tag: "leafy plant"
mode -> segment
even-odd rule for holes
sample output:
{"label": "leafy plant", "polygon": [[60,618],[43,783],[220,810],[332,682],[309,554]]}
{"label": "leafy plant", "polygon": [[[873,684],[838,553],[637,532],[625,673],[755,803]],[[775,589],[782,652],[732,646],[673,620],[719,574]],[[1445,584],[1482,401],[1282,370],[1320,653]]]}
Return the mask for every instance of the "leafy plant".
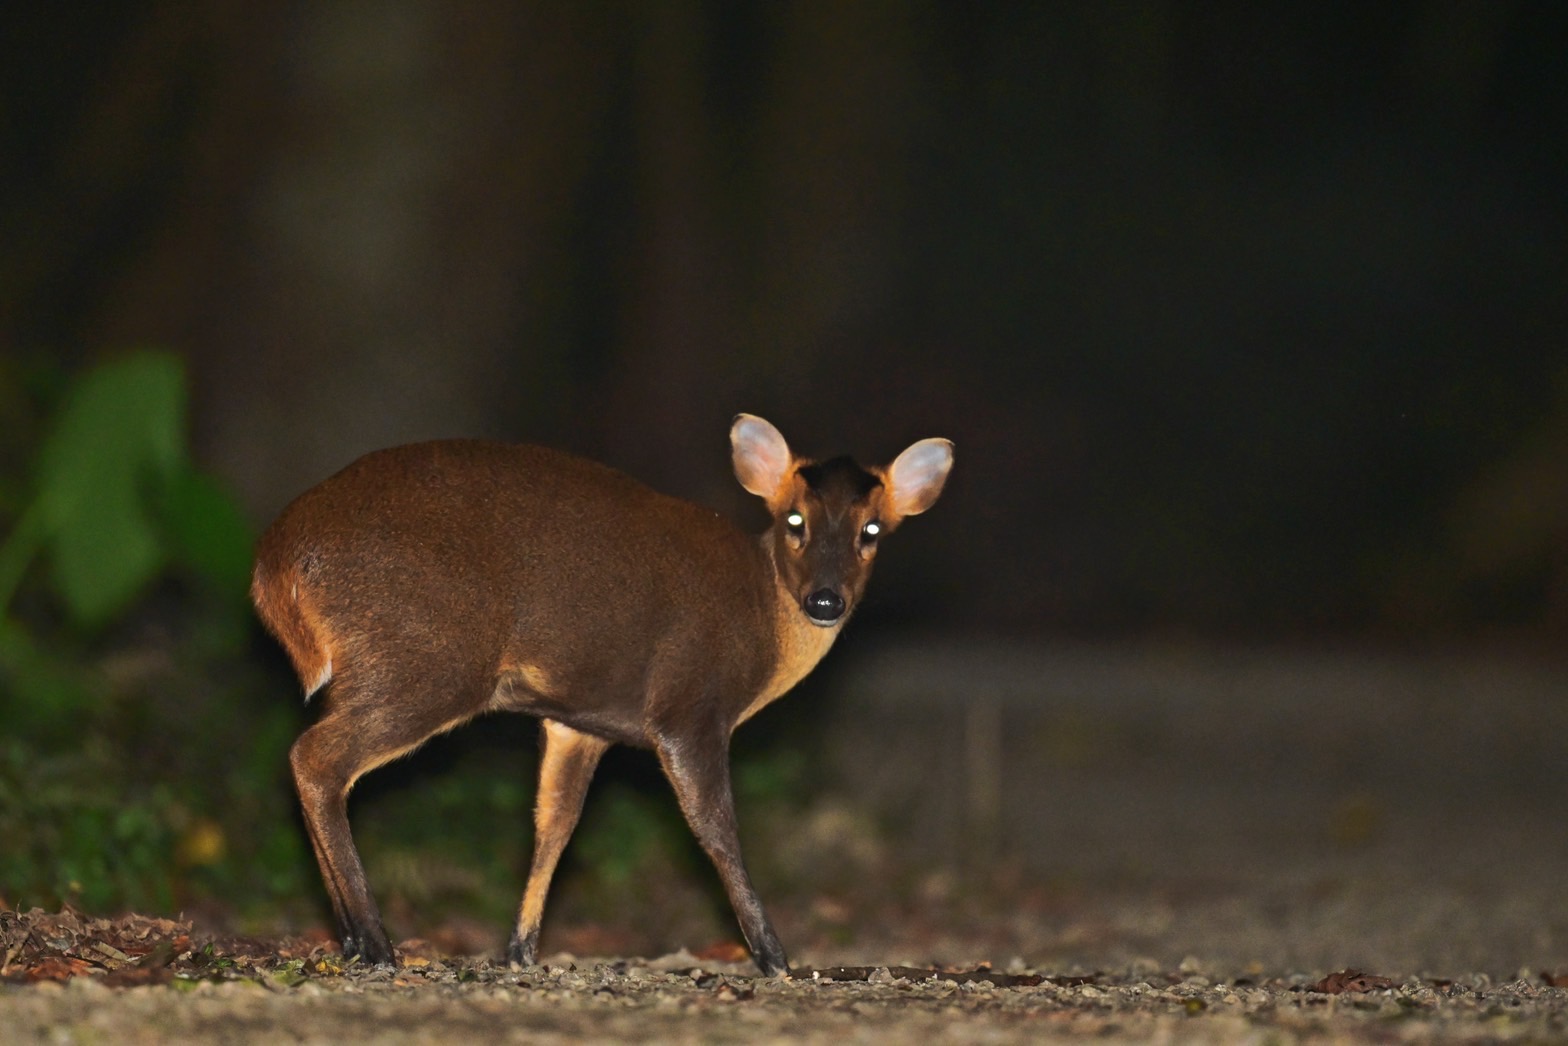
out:
{"label": "leafy plant", "polygon": [[168,872],[168,855],[176,844],[176,826],[168,814],[173,805],[165,788],[156,787],[143,796],[126,796],[119,787],[113,768],[104,766],[101,752],[78,757],[40,758],[15,742],[0,744],[0,828],[8,842],[0,851],[0,881],[11,891],[48,896],[98,910],[124,903],[130,897],[166,910],[173,904],[173,884]]}
{"label": "leafy plant", "polygon": [[[161,910],[216,899],[232,914],[274,926],[283,911],[317,921],[328,915],[286,776],[288,746],[309,711],[285,699],[284,671],[269,677],[246,597],[252,534],[231,496],[194,464],[185,436],[188,405],[183,367],[172,354],[143,351],[74,376],[47,372],[24,388],[11,364],[0,361],[0,431],[21,438],[0,449],[0,840],[0,904],[51,904],[69,900],[96,910],[130,907]],[[530,855],[533,725],[508,717],[443,738],[356,789],[356,829],[386,909],[407,924],[429,913],[467,912],[503,926],[516,903]],[[610,760],[602,772],[560,878],[589,908],[613,904],[658,911],[658,898],[719,889],[652,760]],[[803,755],[776,740],[737,762],[737,793],[746,805],[781,808],[794,804],[809,777]]]}
{"label": "leafy plant", "polygon": [[[48,560],[50,585],[73,624],[88,632],[103,628],[170,565],[181,564],[219,589],[243,588],[252,536],[237,506],[212,479],[195,468],[184,443],[187,409],[183,366],[172,354],[144,352],[90,370],[70,388],[43,435],[34,463],[32,495],[0,549],[0,614],[6,610],[31,563],[42,555]],[[12,621],[0,619],[8,633],[18,628]]]}
{"label": "leafy plant", "polygon": [[[0,894],[6,901],[75,899],[87,905],[168,905],[189,880],[244,855],[227,855],[217,810],[259,811],[276,787],[288,730],[283,707],[236,718],[235,707],[200,700],[224,659],[241,649],[250,627],[244,599],[252,536],[241,510],[218,482],[195,467],[186,442],[187,399],[183,364],[169,353],[140,352],[113,360],[72,379],[46,382],[62,389],[40,426],[31,458],[5,458],[9,470],[25,468],[24,476],[0,475],[0,512],[12,516],[0,547],[0,825],[8,842],[0,861]],[[269,750],[248,755],[236,749],[247,743]],[[8,407],[25,398],[6,388]],[[158,602],[144,598],[156,591],[173,595]]]}

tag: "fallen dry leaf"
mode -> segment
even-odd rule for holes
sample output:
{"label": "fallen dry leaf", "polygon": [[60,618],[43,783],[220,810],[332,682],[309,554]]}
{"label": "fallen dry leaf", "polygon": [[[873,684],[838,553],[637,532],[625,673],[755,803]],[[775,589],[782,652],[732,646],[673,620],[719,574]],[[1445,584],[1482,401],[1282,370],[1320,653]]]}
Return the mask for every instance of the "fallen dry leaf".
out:
{"label": "fallen dry leaf", "polygon": [[173,975],[162,970],[190,947],[189,924],[132,914],[114,918],[87,918],[67,907],[53,914],[35,908],[25,913],[10,911],[0,912],[0,953],[4,956],[3,975],[7,981],[27,983],[59,982],[79,975],[111,971],[105,983],[120,985],[164,983]]}
{"label": "fallen dry leaf", "polygon": [[1394,988],[1394,982],[1389,978],[1370,974],[1354,969],[1347,969],[1330,974],[1312,986],[1309,990],[1326,994],[1359,993]]}
{"label": "fallen dry leaf", "polygon": [[406,939],[398,943],[396,950],[402,961],[402,965],[427,965],[431,959],[440,958],[444,953],[429,941],[425,939],[416,937]]}
{"label": "fallen dry leaf", "polygon": [[710,962],[743,963],[749,961],[750,953],[743,945],[733,941],[717,941],[697,950],[694,954],[696,958]]}
{"label": "fallen dry leaf", "polygon": [[166,965],[154,965],[148,967],[128,966],[113,970],[103,977],[102,983],[110,987],[130,987],[167,984],[174,980],[174,971]]}
{"label": "fallen dry leaf", "polygon": [[28,983],[37,983],[43,981],[64,982],[73,977],[91,973],[94,968],[92,964],[81,959],[46,956],[28,966],[24,972],[24,980]]}

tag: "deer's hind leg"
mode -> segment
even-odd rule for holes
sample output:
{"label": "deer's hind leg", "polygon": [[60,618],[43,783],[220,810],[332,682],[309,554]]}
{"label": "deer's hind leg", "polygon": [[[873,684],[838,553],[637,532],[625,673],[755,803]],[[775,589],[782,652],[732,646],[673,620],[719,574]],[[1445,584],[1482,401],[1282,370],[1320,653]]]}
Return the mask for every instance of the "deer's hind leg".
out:
{"label": "deer's hind leg", "polygon": [[347,814],[347,798],[356,781],[366,773],[417,748],[428,739],[473,717],[480,705],[431,682],[440,673],[420,674],[420,679],[358,679],[353,672],[340,672],[332,682],[323,716],[297,739],[290,752],[290,761],[306,827],[339,929],[344,956],[378,964],[395,962],[395,956],[353,840]]}

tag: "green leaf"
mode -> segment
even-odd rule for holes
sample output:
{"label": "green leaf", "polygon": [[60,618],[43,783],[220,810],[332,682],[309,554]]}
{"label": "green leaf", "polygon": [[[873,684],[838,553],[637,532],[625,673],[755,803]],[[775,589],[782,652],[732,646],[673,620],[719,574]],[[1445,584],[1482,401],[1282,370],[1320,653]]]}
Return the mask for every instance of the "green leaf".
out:
{"label": "green leaf", "polygon": [[97,367],[74,384],[46,433],[36,460],[37,500],[45,516],[46,537],[54,579],[69,612],[81,626],[94,627],[104,624],[162,569],[165,554],[148,503],[148,492],[161,489],[186,465],[184,447],[186,404],[183,369],[178,359],[166,353],[140,353]]}
{"label": "green leaf", "polygon": [[273,982],[281,987],[292,988],[306,982],[309,978],[302,971],[302,964],[290,963],[282,967],[271,971],[270,976]]}
{"label": "green leaf", "polygon": [[35,501],[25,509],[7,537],[0,544],[0,628],[4,627],[4,613],[39,548],[45,541],[48,522],[40,504]]}
{"label": "green leaf", "polygon": [[183,366],[178,358],[165,352],[141,352],[98,366],[81,377],[69,389],[46,434],[38,456],[39,478],[43,490],[64,482],[70,470],[86,467],[104,471],[126,466],[168,475],[184,462],[184,436],[186,404]]}
{"label": "green leaf", "polygon": [[0,703],[0,736],[32,738],[35,742],[72,736],[72,732],[80,729],[82,717],[96,704],[96,696],[82,673],[40,651],[24,630],[12,622],[0,621],[0,692],[7,693],[8,699]]}
{"label": "green leaf", "polygon": [[224,594],[244,594],[249,583],[254,534],[238,504],[215,479],[191,469],[183,469],[173,477],[163,499],[161,516],[172,543],[173,555]]}
{"label": "green leaf", "polygon": [[108,623],[163,567],[165,556],[152,520],[135,491],[113,483],[102,488],[90,511],[76,511],[59,518],[52,542],[52,564],[56,586],[78,624],[91,628]]}

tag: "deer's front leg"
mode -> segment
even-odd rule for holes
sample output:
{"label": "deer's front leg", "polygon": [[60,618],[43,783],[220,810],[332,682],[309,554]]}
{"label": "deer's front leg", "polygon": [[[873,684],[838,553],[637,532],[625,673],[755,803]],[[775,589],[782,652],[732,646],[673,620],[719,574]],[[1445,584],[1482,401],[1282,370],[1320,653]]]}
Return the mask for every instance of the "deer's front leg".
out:
{"label": "deer's front leg", "polygon": [[657,752],[664,770],[671,781],[688,824],[717,869],[755,962],[766,975],[789,975],[788,959],[755,891],[741,857],[730,775],[728,733],[715,729],[708,737],[664,739],[657,744]]}

